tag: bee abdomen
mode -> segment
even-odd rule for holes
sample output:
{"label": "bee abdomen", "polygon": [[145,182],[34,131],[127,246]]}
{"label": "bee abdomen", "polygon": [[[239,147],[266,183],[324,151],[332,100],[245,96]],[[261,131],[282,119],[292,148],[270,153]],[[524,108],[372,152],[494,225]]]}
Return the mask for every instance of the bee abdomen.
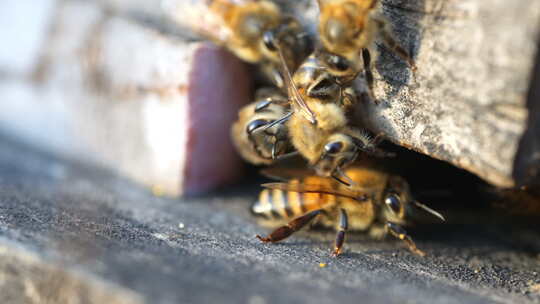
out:
{"label": "bee abdomen", "polygon": [[259,196],[259,200],[253,204],[251,210],[254,215],[263,217],[269,219],[276,219],[289,218],[295,215],[292,208],[288,197],[287,192],[277,189],[264,189]]}

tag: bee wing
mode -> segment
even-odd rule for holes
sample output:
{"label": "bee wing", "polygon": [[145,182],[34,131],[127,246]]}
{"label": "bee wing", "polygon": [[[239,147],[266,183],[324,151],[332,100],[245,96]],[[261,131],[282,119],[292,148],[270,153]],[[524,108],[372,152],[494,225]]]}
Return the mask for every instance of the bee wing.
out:
{"label": "bee wing", "polygon": [[318,193],[329,194],[349,198],[360,201],[364,201],[368,199],[373,192],[371,189],[363,188],[358,188],[358,187],[353,190],[349,190],[341,188],[332,187],[327,185],[317,184],[302,184],[280,183],[265,183],[260,186],[271,189],[276,189],[284,191],[298,192],[303,193]]}
{"label": "bee wing", "polygon": [[316,123],[316,119],[313,113],[306,103],[293,81],[291,73],[281,47],[277,45],[278,53],[279,53],[282,70],[283,75],[285,82],[286,87],[288,88],[289,98],[292,102],[298,106],[300,112],[307,120],[313,124]]}
{"label": "bee wing", "polygon": [[288,181],[292,179],[299,179],[310,176],[314,176],[316,172],[305,169],[293,168],[273,167],[271,168],[266,168],[261,170],[260,173],[264,176],[268,178],[280,181]]}

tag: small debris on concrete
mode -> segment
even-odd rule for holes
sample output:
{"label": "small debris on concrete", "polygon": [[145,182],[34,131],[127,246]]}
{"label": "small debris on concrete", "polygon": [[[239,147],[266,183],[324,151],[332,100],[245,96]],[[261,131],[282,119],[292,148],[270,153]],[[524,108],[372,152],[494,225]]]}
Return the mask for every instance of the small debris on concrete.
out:
{"label": "small debris on concrete", "polygon": [[540,293],[540,283],[537,283],[529,287],[529,291],[532,293]]}

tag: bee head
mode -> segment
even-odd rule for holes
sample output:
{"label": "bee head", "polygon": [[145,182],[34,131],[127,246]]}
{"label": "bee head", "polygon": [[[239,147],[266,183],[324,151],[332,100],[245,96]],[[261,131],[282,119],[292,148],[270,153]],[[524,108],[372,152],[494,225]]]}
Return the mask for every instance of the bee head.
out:
{"label": "bee head", "polygon": [[263,49],[266,53],[271,54],[272,54],[277,57],[278,48],[275,30],[268,30],[263,33],[262,39],[262,43]]}
{"label": "bee head", "polygon": [[258,157],[267,160],[271,159],[271,145],[272,147],[271,137],[267,135],[265,131],[263,131],[264,127],[268,125],[271,121],[264,119],[259,118],[249,121],[245,126],[245,130],[249,144]]}
{"label": "bee head", "polygon": [[408,219],[415,218],[418,214],[418,208],[444,221],[444,217],[438,212],[415,200],[412,196],[408,183],[402,178],[398,176],[391,176],[389,180],[382,199],[386,209],[386,219],[391,222],[398,223],[403,223]]}
{"label": "bee head", "polygon": [[[260,41],[260,48],[265,57],[271,61],[276,63],[280,61],[279,50],[283,52],[287,60],[302,60],[307,54],[307,49],[310,44],[310,38],[304,30],[301,25],[294,17],[288,16],[281,16],[278,22],[274,26],[268,27],[265,30],[262,34]],[[289,66],[289,68],[296,68],[293,66]]]}
{"label": "bee head", "polygon": [[405,221],[411,209],[409,206],[412,200],[408,184],[404,179],[398,176],[391,176],[388,181],[387,186],[383,194],[382,201],[384,204],[385,212],[386,216],[389,221],[397,223],[401,223]]}
{"label": "bee head", "polygon": [[328,70],[333,76],[338,77],[338,80],[342,83],[348,82],[356,77],[358,73],[358,68],[350,61],[346,58],[342,56],[335,54],[325,50],[319,49],[316,54],[316,57],[321,61],[323,66],[328,69]]}
{"label": "bee head", "polygon": [[264,2],[256,3],[255,2],[242,5],[241,9],[237,10],[235,14],[236,18],[232,19],[232,27],[237,30],[242,38],[248,41],[254,41],[258,39],[266,29],[274,27],[279,23],[280,10],[274,3],[267,1]]}
{"label": "bee head", "polygon": [[[281,123],[276,124],[270,127],[268,125],[276,121],[270,117],[259,116],[247,122],[245,129],[249,143],[251,146],[253,151],[261,158],[267,160],[271,160],[281,155],[286,153],[289,147],[288,143],[286,126]],[[266,106],[271,111],[275,106],[271,104]],[[255,106],[256,109],[266,104],[260,103]]]}
{"label": "bee head", "polygon": [[345,134],[338,133],[330,136],[328,142],[323,146],[323,150],[319,159],[314,165],[314,169],[316,170],[318,175],[325,176],[331,176],[335,174],[338,169],[345,167],[355,160],[358,153],[358,150],[352,138]]}
{"label": "bee head", "polygon": [[286,63],[289,68],[294,68],[292,63],[296,58],[294,53],[292,53],[298,43],[298,39],[295,38],[295,33],[282,26],[272,28],[268,29],[262,33],[262,38],[260,41],[260,46],[261,52],[266,59],[271,62],[279,63],[281,59],[279,53],[281,51],[285,57]]}
{"label": "bee head", "polygon": [[280,15],[277,23],[264,29],[258,39],[258,52],[262,57],[260,62],[264,73],[272,79],[279,88],[284,88],[283,64],[291,71],[294,71],[307,54],[311,45],[309,36],[303,29],[299,22],[294,17]]}
{"label": "bee head", "polygon": [[347,53],[352,56],[354,51],[358,50],[360,40],[364,40],[365,32],[365,25],[368,18],[368,14],[364,8],[360,7],[365,5],[356,3],[357,1],[345,1],[347,3],[342,3],[343,1],[337,1],[340,3],[330,4],[326,4],[322,10],[320,15],[319,32],[321,41],[325,48],[333,52],[342,54]]}

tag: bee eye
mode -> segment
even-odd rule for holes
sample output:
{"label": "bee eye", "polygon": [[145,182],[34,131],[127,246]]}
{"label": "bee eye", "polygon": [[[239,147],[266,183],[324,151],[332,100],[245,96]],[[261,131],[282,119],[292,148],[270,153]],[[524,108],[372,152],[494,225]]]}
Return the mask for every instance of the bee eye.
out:
{"label": "bee eye", "polygon": [[400,200],[398,196],[394,194],[391,194],[387,196],[385,200],[385,204],[395,213],[397,214],[400,212],[401,208],[401,204]]}
{"label": "bee eye", "polygon": [[337,142],[332,142],[325,145],[324,148],[325,152],[328,154],[334,154],[338,153],[342,150],[343,146],[342,142],[341,142],[335,141]]}
{"label": "bee eye", "polygon": [[259,112],[268,107],[272,102],[269,100],[264,100],[260,102],[255,106],[254,112]]}
{"label": "bee eye", "polygon": [[335,55],[330,57],[330,62],[337,70],[341,71],[345,71],[349,69],[349,64],[346,59],[345,59],[342,57]]}
{"label": "bee eye", "polygon": [[258,119],[253,121],[252,121],[248,124],[246,129],[248,134],[250,134],[257,129],[269,123],[267,122],[269,121],[262,119]]}
{"label": "bee eye", "polygon": [[266,31],[263,35],[263,42],[266,48],[271,51],[274,52],[277,50],[277,46],[275,44],[275,38],[274,33],[270,31]]}

